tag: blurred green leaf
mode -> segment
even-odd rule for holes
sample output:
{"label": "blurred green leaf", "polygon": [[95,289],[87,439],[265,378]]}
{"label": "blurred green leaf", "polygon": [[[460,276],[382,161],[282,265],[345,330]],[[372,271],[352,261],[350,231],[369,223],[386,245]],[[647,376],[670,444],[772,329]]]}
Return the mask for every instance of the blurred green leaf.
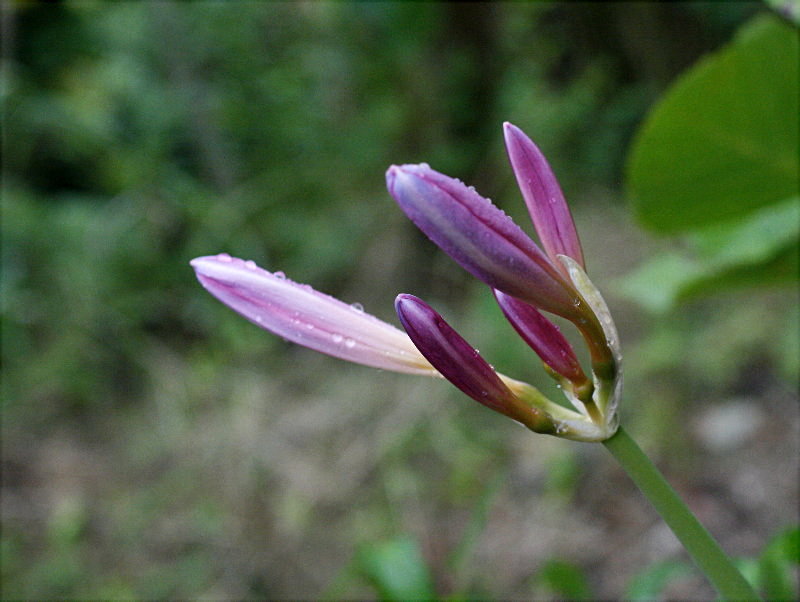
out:
{"label": "blurred green leaf", "polygon": [[381,600],[410,600],[431,599],[435,597],[431,576],[417,543],[409,537],[402,536],[386,542],[366,545],[359,550],[356,559],[357,570],[375,587]]}
{"label": "blurred green leaf", "polygon": [[774,537],[766,547],[758,562],[758,572],[759,584],[766,598],[770,600],[796,600],[798,595],[794,574],[795,567],[800,563],[800,528],[794,528],[788,529]]}
{"label": "blurred green leaf", "polygon": [[665,588],[673,582],[684,578],[692,572],[692,568],[686,563],[675,561],[667,561],[658,563],[646,568],[632,579],[627,590],[627,599],[634,601],[643,600],[647,601],[660,599]]}
{"label": "blurred green leaf", "polygon": [[627,170],[627,184],[638,218],[646,227],[663,232],[681,232],[744,214],[774,202],[779,202],[796,194],[798,183],[798,39],[793,27],[773,16],[764,16],[752,20],[727,47],[701,61],[683,75],[651,113],[634,144]]}
{"label": "blurred green leaf", "polygon": [[715,292],[737,286],[755,286],[790,282],[797,279],[797,245],[800,238],[800,199],[794,197],[778,204],[770,205],[741,218],[709,226],[691,234],[688,240],[694,254],[676,251],[656,256],[623,279],[621,286],[623,293],[651,311],[660,312],[668,310],[679,301],[694,295]]}
{"label": "blurred green leaf", "polygon": [[587,580],[582,570],[577,565],[562,560],[552,559],[546,563],[536,576],[536,581],[549,589],[561,599],[576,600],[587,600],[592,598]]}
{"label": "blurred green leaf", "polygon": [[695,261],[677,252],[673,252],[659,255],[646,262],[636,270],[624,278],[619,284],[619,288],[622,294],[635,301],[650,311],[658,313],[666,311],[672,307],[681,296],[683,290],[692,282],[702,277],[703,270]]}
{"label": "blurred green leaf", "polygon": [[777,204],[770,205],[739,220],[715,224],[693,233],[690,239],[699,255],[710,267],[721,268],[743,264],[753,264],[768,260],[775,256],[777,251],[789,246],[800,237],[800,197],[795,196]]}

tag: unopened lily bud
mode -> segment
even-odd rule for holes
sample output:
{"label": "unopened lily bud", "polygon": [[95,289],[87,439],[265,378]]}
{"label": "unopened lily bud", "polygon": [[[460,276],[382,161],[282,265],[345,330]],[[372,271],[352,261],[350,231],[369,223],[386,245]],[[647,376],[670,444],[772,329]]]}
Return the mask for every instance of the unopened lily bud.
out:
{"label": "unopened lily bud", "polygon": [[580,313],[580,298],[561,272],[528,236],[503,212],[471,188],[458,181],[433,170],[425,164],[393,166],[387,171],[387,185],[390,193],[410,219],[436,244],[473,275],[493,287],[552,313],[574,320]]}
{"label": "unopened lily bud", "polygon": [[557,326],[531,305],[495,289],[494,295],[505,316],[524,341],[529,345],[552,371],[569,381],[579,397],[591,394],[591,382],[583,371],[572,347]]}
{"label": "unopened lily bud", "polygon": [[434,310],[422,300],[412,295],[402,294],[396,298],[395,307],[403,327],[419,350],[442,375],[463,392],[485,406],[512,418],[537,432],[555,432],[555,426],[552,420],[545,412],[524,403],[514,394],[493,369],[468,342],[464,339]]}
{"label": "unopened lily bud", "polygon": [[209,293],[255,324],[288,340],[336,357],[360,364],[402,373],[436,375],[436,371],[419,352],[406,334],[394,327],[366,313],[359,306],[352,306],[314,290],[309,286],[293,282],[280,272],[272,273],[257,267],[255,263],[222,254],[196,258],[190,262],[199,280]]}
{"label": "unopened lily bud", "polygon": [[569,209],[559,184],[546,159],[539,149],[519,128],[507,122],[503,125],[508,155],[519,186],[540,240],[545,251],[552,262],[561,268],[557,259],[558,255],[565,255],[572,258],[583,267],[584,261],[579,238]]}

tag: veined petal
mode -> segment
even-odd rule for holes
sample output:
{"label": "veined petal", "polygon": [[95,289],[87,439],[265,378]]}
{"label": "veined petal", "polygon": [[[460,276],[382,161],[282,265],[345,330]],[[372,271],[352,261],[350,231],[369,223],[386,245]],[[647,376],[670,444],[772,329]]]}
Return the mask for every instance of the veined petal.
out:
{"label": "veined petal", "polygon": [[537,432],[553,432],[556,427],[548,414],[524,403],[514,394],[493,369],[468,342],[464,339],[434,310],[422,300],[412,295],[402,294],[396,298],[395,307],[401,322],[412,340],[422,353],[440,373],[463,392],[480,403],[521,423]]}
{"label": "veined petal", "polygon": [[292,282],[280,273],[271,273],[258,267],[251,261],[245,261],[222,254],[196,258],[190,262],[201,284],[216,298],[255,324],[288,340],[321,352],[349,361],[377,368],[404,373],[435,375],[436,371],[419,352],[406,334],[360,309],[313,290],[310,286]]}
{"label": "veined petal", "polygon": [[387,185],[390,193],[410,219],[435,243],[472,274],[489,285],[555,314],[571,319],[575,318],[579,298],[571,284],[539,248],[508,216],[489,201],[459,181],[439,173],[422,164],[414,165],[391,166],[387,172]]}
{"label": "veined petal", "polygon": [[545,364],[555,372],[568,380],[577,388],[589,386],[591,382],[583,371],[571,345],[561,333],[558,327],[531,305],[495,289],[494,294],[499,306],[510,323],[527,344],[536,352]]}
{"label": "veined petal", "polygon": [[584,267],[584,261],[579,238],[570,211],[558,182],[545,157],[536,145],[519,128],[507,122],[504,125],[504,130],[507,152],[519,186],[537,232],[545,251],[553,263],[562,268],[557,259],[558,255],[567,255]]}

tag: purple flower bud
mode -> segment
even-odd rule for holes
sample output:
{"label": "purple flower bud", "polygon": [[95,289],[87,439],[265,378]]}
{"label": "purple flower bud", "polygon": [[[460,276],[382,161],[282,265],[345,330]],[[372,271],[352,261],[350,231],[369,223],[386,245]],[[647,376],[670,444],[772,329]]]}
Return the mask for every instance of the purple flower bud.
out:
{"label": "purple flower bud", "polygon": [[494,293],[497,301],[504,314],[514,328],[527,344],[537,353],[544,363],[554,371],[569,380],[577,388],[588,386],[589,380],[583,371],[571,345],[561,333],[558,327],[531,305],[495,289]]}
{"label": "purple flower bud", "polygon": [[534,225],[545,251],[553,263],[561,269],[561,265],[557,260],[557,255],[567,255],[584,267],[584,260],[578,235],[568,206],[557,180],[544,156],[539,149],[519,128],[507,122],[503,125],[507,150],[511,164]]}
{"label": "purple flower bud", "polygon": [[414,374],[436,375],[436,371],[419,352],[406,334],[394,327],[366,313],[358,306],[351,306],[314,290],[309,286],[290,281],[281,272],[271,273],[256,266],[254,262],[233,258],[226,254],[214,256],[200,257],[190,261],[200,282],[212,295],[255,324],[288,340],[321,352],[349,361],[386,370]]}
{"label": "purple flower bud", "polygon": [[401,322],[411,339],[420,351],[440,373],[463,392],[485,406],[510,417],[538,432],[550,432],[555,428],[550,417],[543,412],[520,401],[501,379],[495,371],[466,340],[461,337],[439,314],[423,301],[413,295],[401,294],[396,298],[395,307]]}
{"label": "purple flower bud", "polygon": [[555,314],[571,319],[578,315],[579,296],[557,268],[528,236],[503,212],[482,196],[459,181],[439,173],[422,164],[393,166],[387,171],[387,186],[390,193],[410,219],[435,243],[472,274],[489,285]]}

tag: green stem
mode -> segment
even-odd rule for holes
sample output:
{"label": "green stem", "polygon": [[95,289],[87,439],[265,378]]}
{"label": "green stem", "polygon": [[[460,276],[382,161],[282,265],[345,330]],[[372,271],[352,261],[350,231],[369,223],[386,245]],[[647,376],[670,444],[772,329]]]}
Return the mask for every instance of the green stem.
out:
{"label": "green stem", "polygon": [[719,545],[683,502],[661,473],[631,437],[620,427],[615,435],[603,442],[606,447],[617,460],[681,542],[694,561],[708,578],[722,597],[728,600],[761,600],[758,595],[737,569]]}

